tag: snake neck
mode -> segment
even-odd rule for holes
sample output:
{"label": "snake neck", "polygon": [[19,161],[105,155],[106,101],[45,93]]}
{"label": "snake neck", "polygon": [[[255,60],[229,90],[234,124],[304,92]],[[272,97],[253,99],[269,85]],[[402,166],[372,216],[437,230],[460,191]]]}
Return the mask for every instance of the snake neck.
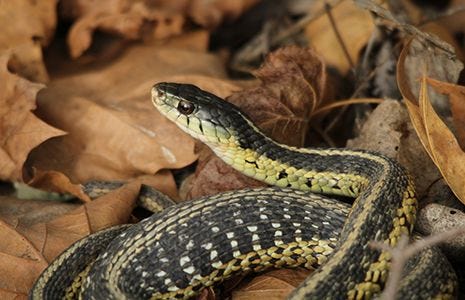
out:
{"label": "snake neck", "polygon": [[239,130],[229,135],[227,139],[202,139],[206,144],[225,162],[240,172],[248,176],[271,185],[291,188],[318,193],[356,198],[367,186],[372,178],[377,177],[380,169],[376,166],[366,169],[366,165],[377,164],[371,160],[367,159],[368,154],[362,151],[355,151],[335,149],[309,149],[297,148],[281,144],[267,137],[249,121]]}

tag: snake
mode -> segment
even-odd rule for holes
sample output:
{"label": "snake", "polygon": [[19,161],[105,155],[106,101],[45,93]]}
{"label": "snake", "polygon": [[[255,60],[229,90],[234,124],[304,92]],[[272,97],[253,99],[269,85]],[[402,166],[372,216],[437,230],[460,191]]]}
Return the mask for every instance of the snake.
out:
{"label": "snake", "polygon": [[[30,292],[29,299],[79,298],[84,299],[186,299],[196,296],[206,287],[217,286],[230,277],[277,268],[303,267],[314,271],[289,295],[289,299],[373,299],[381,293],[388,279],[393,256],[389,250],[370,246],[375,241],[394,248],[403,236],[412,236],[418,205],[412,180],[403,167],[395,160],[374,152],[341,148],[298,148],[281,144],[264,134],[243,111],[226,100],[190,84],[160,82],[154,85],[151,92],[153,104],[159,112],[187,133],[210,147],[216,155],[239,172],[268,184],[270,187],[231,191],[174,204],[159,192],[153,192],[148,198],[157,203],[155,213],[136,224],[122,225],[92,234],[75,243],[53,261],[37,280]],[[396,296],[400,299],[454,299],[457,292],[456,276],[450,264],[437,247],[430,247],[423,250],[406,264]],[[328,195],[354,199],[352,205],[326,196]]]}

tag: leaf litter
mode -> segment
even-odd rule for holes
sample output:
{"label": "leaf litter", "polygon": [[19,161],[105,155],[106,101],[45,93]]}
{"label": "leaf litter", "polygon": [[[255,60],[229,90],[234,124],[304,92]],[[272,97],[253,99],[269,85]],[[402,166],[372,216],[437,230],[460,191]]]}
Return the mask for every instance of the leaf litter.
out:
{"label": "leaf litter", "polygon": [[[109,226],[138,221],[133,212],[140,184],[149,184],[179,201],[238,188],[263,185],[232,170],[203,145],[197,143],[158,113],[149,102],[151,85],[160,81],[193,83],[241,107],[264,132],[280,142],[299,147],[339,144],[343,133],[341,129],[334,135],[330,129],[341,128],[369,142],[363,146],[392,155],[405,164],[409,161],[425,161],[425,167],[414,166],[412,173],[424,192],[441,176],[428,162],[426,151],[450,187],[461,201],[465,200],[462,178],[464,131],[463,87],[457,84],[464,50],[454,38],[460,34],[463,27],[452,25],[461,12],[452,7],[424,26],[411,25],[429,15],[423,6],[407,5],[403,15],[394,5],[383,7],[371,1],[332,1],[322,7],[321,3],[312,5],[289,1],[281,24],[270,26],[271,20],[262,21],[268,26],[250,28],[250,37],[243,45],[209,51],[208,39],[223,24],[239,19],[261,1],[157,1],[153,3],[116,0],[95,2],[84,0],[61,1],[57,10],[55,0],[34,4],[21,1],[0,4],[0,10],[16,16],[15,21],[0,41],[0,74],[2,85],[0,117],[0,179],[7,182],[22,182],[49,191],[71,194],[81,201],[58,203],[10,198],[0,203],[0,264],[4,274],[0,278],[0,297],[5,298],[25,298],[35,279],[52,259],[77,239]],[[270,297],[281,299],[294,288],[307,272],[282,270],[247,280],[230,290],[233,299],[248,299]],[[236,78],[226,67],[240,50],[254,48],[271,52],[260,67],[248,75],[256,78]],[[384,82],[377,70],[397,63],[394,73],[411,121],[420,139],[416,139],[402,104],[371,92]],[[394,55],[373,59],[373,51],[363,56],[365,49],[377,50],[372,43],[374,29],[397,31],[396,40],[389,41],[402,50],[398,60]],[[129,182],[111,193],[91,201],[82,191],[81,184],[94,179],[105,180],[122,180]],[[367,89],[356,91],[357,72],[351,73],[367,59],[372,59],[376,62],[366,75]],[[363,124],[368,115],[365,128],[345,123],[346,117]],[[215,299],[215,292],[210,288],[200,298]],[[433,169],[429,176],[414,175],[422,168]],[[66,43],[72,61],[60,51]],[[287,46],[297,41],[313,48]],[[5,13],[0,13],[0,23],[9,24]],[[64,21],[68,22],[69,30],[59,31]],[[372,103],[383,103],[373,113]],[[20,208],[33,203],[29,212]],[[43,60],[42,49],[46,52],[47,64]],[[196,160],[195,171],[188,173]],[[425,31],[438,33],[437,38]]]}

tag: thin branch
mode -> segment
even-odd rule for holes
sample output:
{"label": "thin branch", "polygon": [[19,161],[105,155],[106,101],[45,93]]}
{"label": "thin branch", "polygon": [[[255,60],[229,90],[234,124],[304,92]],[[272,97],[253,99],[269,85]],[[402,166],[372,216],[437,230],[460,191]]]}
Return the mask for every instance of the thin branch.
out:
{"label": "thin branch", "polygon": [[332,7],[327,3],[325,3],[325,9],[334,32],[337,39],[340,45],[349,64],[352,70],[353,69],[355,68],[355,65],[349,53],[345,43],[339,31],[331,11]]}
{"label": "thin branch", "polygon": [[432,247],[463,234],[465,234],[465,227],[461,226],[447,231],[428,236],[411,244],[408,244],[408,237],[404,235],[400,239],[396,247],[393,248],[381,242],[371,242],[369,246],[391,253],[392,257],[392,261],[390,273],[384,289],[379,299],[382,300],[392,300],[396,299],[396,294],[402,278],[402,272],[405,265],[409,258],[426,248]]}

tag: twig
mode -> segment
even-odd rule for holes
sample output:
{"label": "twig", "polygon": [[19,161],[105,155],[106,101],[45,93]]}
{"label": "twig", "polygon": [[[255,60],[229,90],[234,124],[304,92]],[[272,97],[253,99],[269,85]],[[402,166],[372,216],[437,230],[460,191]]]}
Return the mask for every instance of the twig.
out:
{"label": "twig", "polygon": [[325,7],[326,13],[330,22],[336,37],[340,45],[349,64],[352,70],[353,69],[355,68],[355,65],[348,51],[345,43],[339,31],[336,23],[334,19],[331,11],[332,7],[327,3],[325,3]]}
{"label": "twig", "polygon": [[[272,38],[272,44],[274,45],[278,44],[283,40],[294,34],[295,34],[302,30],[307,25],[316,19],[320,17],[326,13],[326,7],[313,14],[308,14],[303,17],[300,19],[294,24],[288,28],[280,32],[275,36],[277,37]],[[325,4],[333,8],[339,5],[343,0],[339,0],[332,4]]]}
{"label": "twig", "polygon": [[390,252],[392,256],[392,262],[387,283],[379,299],[382,300],[394,300],[402,277],[403,268],[410,257],[424,249],[434,246],[465,233],[465,227],[460,227],[454,228],[449,231],[443,232],[428,236],[411,244],[408,244],[408,239],[405,235],[401,237],[396,247],[393,248],[381,242],[374,242],[370,243],[370,246],[384,251]]}

